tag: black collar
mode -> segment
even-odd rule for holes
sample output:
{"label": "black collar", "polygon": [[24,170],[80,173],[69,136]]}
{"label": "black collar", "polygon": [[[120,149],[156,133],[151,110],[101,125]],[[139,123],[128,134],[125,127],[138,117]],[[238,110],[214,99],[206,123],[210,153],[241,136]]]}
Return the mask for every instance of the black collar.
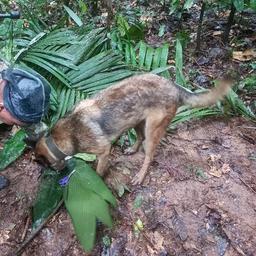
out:
{"label": "black collar", "polygon": [[52,136],[48,135],[45,139],[45,142],[48,148],[55,157],[59,160],[61,160],[68,156],[67,154],[66,154],[58,148],[53,139]]}

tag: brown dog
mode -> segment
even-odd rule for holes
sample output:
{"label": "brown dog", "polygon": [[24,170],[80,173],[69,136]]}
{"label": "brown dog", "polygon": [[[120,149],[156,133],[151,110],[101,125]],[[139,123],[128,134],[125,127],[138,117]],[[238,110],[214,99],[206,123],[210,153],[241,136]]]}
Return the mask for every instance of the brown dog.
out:
{"label": "brown dog", "polygon": [[209,106],[215,103],[226,95],[232,83],[223,81],[219,86],[208,92],[198,93],[194,93],[190,92],[168,80],[159,76],[151,74],[144,74],[131,77],[111,86],[89,99],[81,101],[74,109],[72,113],[58,121],[48,137],[44,137],[40,139],[36,146],[35,152],[37,158],[43,158],[48,164],[57,168],[61,169],[66,156],[70,156],[80,152],[92,153],[98,156],[97,174],[102,175],[106,167],[111,147],[111,142],[119,137],[123,133],[130,128],[134,128],[137,134],[137,140],[130,150],[130,153],[136,152],[145,139],[145,159],[142,167],[133,180],[133,184],[139,184],[143,181],[155,151],[156,147],[163,136],[169,123],[175,115],[177,108],[182,105],[188,105],[195,107]]}

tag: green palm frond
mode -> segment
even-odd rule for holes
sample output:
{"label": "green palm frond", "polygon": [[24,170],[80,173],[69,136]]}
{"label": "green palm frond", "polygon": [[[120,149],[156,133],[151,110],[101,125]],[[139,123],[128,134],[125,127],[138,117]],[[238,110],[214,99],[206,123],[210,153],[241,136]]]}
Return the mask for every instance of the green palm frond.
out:
{"label": "green palm frond", "polygon": [[226,105],[225,107],[227,108],[227,107],[231,108],[232,111],[231,112],[237,113],[240,115],[244,116],[244,117],[249,119],[253,121],[256,121],[256,115],[249,106],[246,106],[244,102],[240,99],[238,95],[234,90],[230,90],[229,94],[227,96],[227,102],[229,106]]}
{"label": "green palm frond", "polygon": [[50,124],[53,125],[62,117],[73,108],[74,105],[80,101],[86,98],[86,94],[81,91],[79,91],[65,87],[59,87],[61,88],[57,89],[57,95],[58,101],[59,103],[55,112],[55,113],[50,116]]}
{"label": "green palm frond", "polygon": [[176,115],[173,119],[169,127],[169,128],[173,128],[180,123],[191,120],[196,118],[199,119],[206,117],[220,115],[222,114],[221,110],[220,110],[216,108],[195,108],[191,109],[191,108],[187,106],[183,106],[179,108]]}
{"label": "green palm frond", "polygon": [[105,50],[106,33],[104,29],[95,29],[84,34],[77,31],[66,29],[61,29],[47,33],[40,33],[35,37],[33,33],[33,37],[29,42],[28,37],[18,45],[19,49],[16,55],[16,63],[35,70],[48,80],[52,87],[53,91],[53,95],[51,95],[51,110],[55,111],[50,116],[50,122],[52,126],[58,119],[62,117],[80,100],[86,98],[88,94],[92,94],[123,78],[127,77],[133,74],[124,64],[121,55],[116,53],[112,50]]}
{"label": "green palm frond", "polygon": [[171,68],[168,64],[169,45],[165,44],[159,47],[153,47],[148,45],[142,41],[135,45],[130,41],[121,39],[117,37],[110,37],[116,40],[112,43],[117,51],[121,52],[124,57],[125,62],[133,69],[134,69],[146,72],[150,72],[161,75],[167,78],[170,78],[170,74],[167,70]]}
{"label": "green palm frond", "polygon": [[116,82],[132,75],[133,73],[132,71],[125,69],[121,69],[110,72],[108,71],[97,74],[96,74],[90,78],[84,81],[86,84],[80,88],[87,94],[92,94],[107,87]]}

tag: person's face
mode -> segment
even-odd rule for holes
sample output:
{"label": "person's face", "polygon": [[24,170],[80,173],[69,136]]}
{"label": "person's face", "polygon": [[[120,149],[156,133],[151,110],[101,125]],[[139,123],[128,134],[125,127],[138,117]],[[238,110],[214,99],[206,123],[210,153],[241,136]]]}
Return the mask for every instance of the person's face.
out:
{"label": "person's face", "polygon": [[24,124],[10,114],[4,106],[3,99],[3,90],[6,82],[4,80],[0,80],[0,122],[2,122],[9,125],[24,125]]}

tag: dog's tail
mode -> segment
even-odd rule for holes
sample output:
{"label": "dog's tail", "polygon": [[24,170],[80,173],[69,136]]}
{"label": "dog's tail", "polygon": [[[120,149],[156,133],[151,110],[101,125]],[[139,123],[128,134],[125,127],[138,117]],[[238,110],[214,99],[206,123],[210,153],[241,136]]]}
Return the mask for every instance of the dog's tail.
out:
{"label": "dog's tail", "polygon": [[218,86],[214,88],[209,91],[196,93],[191,92],[183,88],[180,88],[179,93],[180,105],[188,105],[192,107],[204,107],[209,106],[214,104],[219,100],[224,99],[222,98],[226,95],[233,84],[232,80],[228,79],[224,79],[220,81]]}

